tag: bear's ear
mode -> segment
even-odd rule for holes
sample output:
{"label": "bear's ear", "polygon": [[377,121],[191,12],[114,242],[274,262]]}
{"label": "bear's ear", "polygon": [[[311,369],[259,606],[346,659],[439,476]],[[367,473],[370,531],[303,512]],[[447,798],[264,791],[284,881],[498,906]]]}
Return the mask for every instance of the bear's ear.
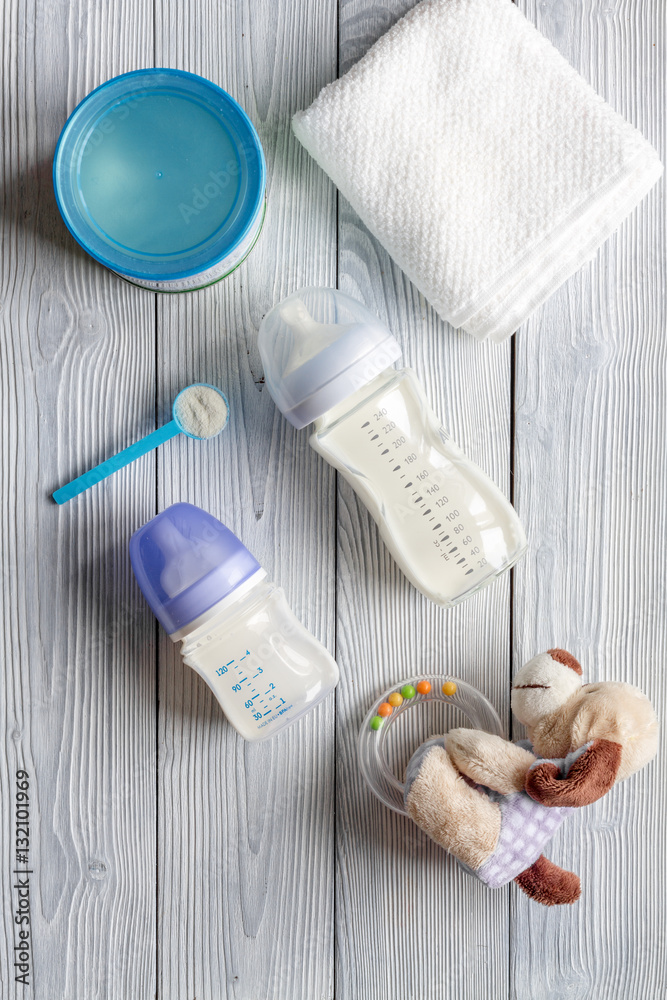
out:
{"label": "bear's ear", "polygon": [[551,761],[540,761],[527,772],[525,790],[531,798],[547,806],[580,807],[595,802],[609,791],[615,783],[621,760],[622,746],[618,743],[604,739],[595,739],[584,753],[574,762],[565,778],[560,777],[559,768]]}
{"label": "bear's ear", "polygon": [[549,656],[554,660],[568,667],[581,677],[582,674],[582,670],[581,666],[574,656],[565,650],[558,648],[547,650]]}

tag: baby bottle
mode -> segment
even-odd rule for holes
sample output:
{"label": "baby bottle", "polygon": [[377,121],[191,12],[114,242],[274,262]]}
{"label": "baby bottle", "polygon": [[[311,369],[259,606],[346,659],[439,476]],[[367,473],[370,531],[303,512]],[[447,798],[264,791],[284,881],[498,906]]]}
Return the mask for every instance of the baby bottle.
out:
{"label": "baby bottle", "polygon": [[481,469],[471,462],[448,436],[433,411],[413,370],[393,367],[401,355],[399,345],[385,325],[362,304],[331,288],[306,288],[283,300],[266,315],[259,330],[259,347],[269,391],[283,414],[297,429],[314,423],[310,445],[344,476],[370,510],[391,553],[409,580],[436,604],[448,607],[463,601],[511,566],[524,552],[527,540],[513,507]]}
{"label": "baby bottle", "polygon": [[322,645],[302,626],[288,606],[282,589],[267,580],[265,571],[235,535],[212,515],[193,505],[180,502],[163,511],[133,534],[130,543],[130,558],[137,581],[152,610],[173,641],[180,641],[183,660],[202,676],[221,705],[230,723],[246,740],[261,740],[280,732],[331,693],[338,680],[338,666]]}

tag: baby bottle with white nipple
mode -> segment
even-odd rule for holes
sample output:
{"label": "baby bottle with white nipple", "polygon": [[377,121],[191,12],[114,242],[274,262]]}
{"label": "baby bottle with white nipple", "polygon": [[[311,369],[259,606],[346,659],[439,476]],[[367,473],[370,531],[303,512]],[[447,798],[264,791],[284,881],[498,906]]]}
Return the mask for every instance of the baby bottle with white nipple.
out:
{"label": "baby bottle with white nipple", "polygon": [[282,590],[267,579],[266,572],[235,535],[212,515],[194,505],[179,502],[163,511],[133,534],[130,543],[130,558],[137,581],[152,610],[174,642],[180,641],[184,662],[199,673],[211,689],[233,727],[247,740],[262,740],[279,732],[321,701],[334,689],[339,677],[337,665],[323,646],[306,630],[289,608]]}
{"label": "baby bottle with white nipple", "polygon": [[411,583],[435,603],[448,608],[466,599],[515,563],[526,549],[526,537],[514,509],[486,474],[463,454],[439,423],[413,370],[393,367],[401,354],[399,345],[386,326],[361,303],[331,288],[305,288],[286,298],[267,314],[259,329],[259,345],[267,387],[284,416],[298,429],[314,423],[310,445],[344,476],[373,515],[386,545]]}

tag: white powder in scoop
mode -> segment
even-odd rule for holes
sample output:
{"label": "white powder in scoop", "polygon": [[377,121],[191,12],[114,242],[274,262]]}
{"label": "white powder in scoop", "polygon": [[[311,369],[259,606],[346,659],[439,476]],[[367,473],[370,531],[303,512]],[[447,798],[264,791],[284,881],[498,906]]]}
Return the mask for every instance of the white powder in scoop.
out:
{"label": "white powder in scoop", "polygon": [[176,400],[175,409],[175,417],[183,430],[197,438],[209,438],[218,434],[226,425],[228,418],[228,409],[225,399],[218,391],[211,387],[203,385],[192,385],[181,392]]}

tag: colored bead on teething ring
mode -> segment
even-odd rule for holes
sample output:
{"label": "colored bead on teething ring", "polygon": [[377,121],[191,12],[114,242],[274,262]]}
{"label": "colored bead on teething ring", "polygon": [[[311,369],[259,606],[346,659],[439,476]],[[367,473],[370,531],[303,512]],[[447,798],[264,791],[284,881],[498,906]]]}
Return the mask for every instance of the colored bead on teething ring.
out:
{"label": "colored bead on teething ring", "polygon": [[419,694],[424,695],[428,694],[431,690],[431,685],[429,681],[425,680],[422,680],[418,682],[416,687]]}

